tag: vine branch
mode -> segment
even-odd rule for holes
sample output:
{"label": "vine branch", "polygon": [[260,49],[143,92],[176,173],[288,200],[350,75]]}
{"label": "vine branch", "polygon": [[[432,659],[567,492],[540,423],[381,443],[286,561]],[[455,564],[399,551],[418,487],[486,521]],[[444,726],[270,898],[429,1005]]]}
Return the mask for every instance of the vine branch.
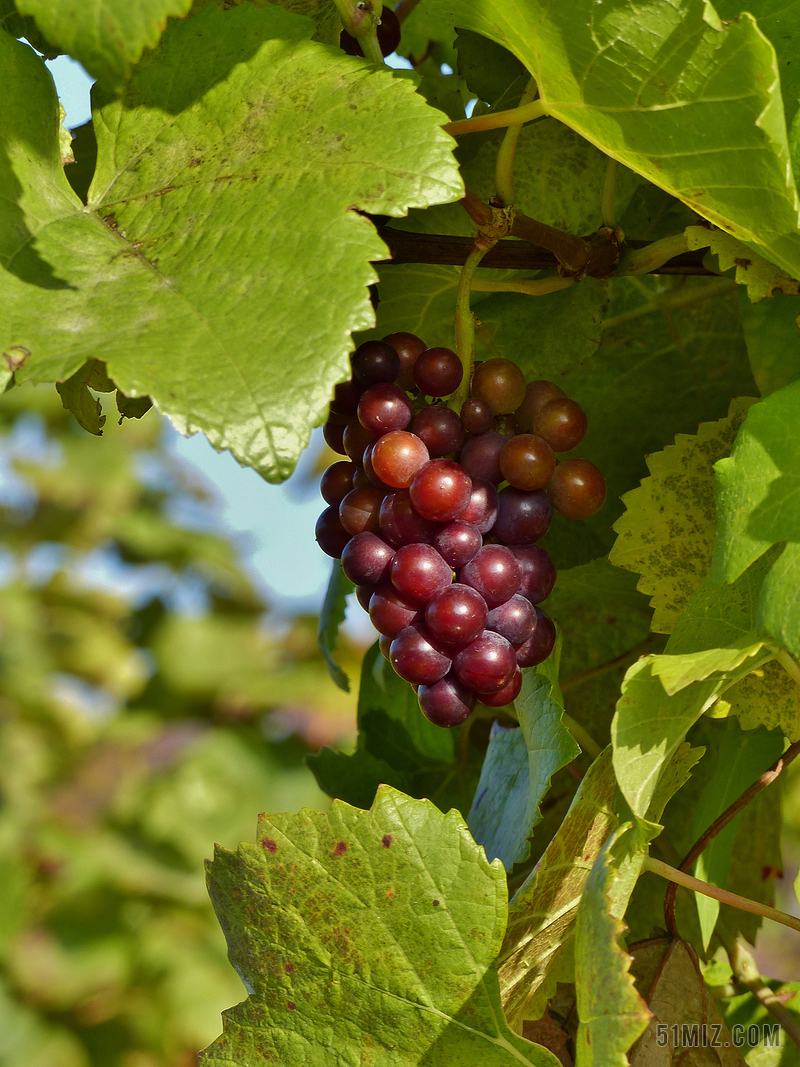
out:
{"label": "vine branch", "polygon": [[736,983],[752,992],[768,1012],[776,1019],[793,1042],[800,1048],[800,1021],[791,1013],[786,1008],[775,995],[770,987],[764,982],[752,956],[739,939],[735,937],[720,923],[717,934],[728,956]]}

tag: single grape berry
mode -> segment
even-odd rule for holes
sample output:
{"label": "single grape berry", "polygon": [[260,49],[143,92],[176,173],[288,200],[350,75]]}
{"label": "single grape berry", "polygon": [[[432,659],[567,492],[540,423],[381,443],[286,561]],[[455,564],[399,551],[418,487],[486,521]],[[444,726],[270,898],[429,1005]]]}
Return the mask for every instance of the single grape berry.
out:
{"label": "single grape berry", "polygon": [[414,434],[407,431],[392,431],[379,438],[371,454],[372,470],[382,482],[394,488],[408,488],[417,472],[429,461],[429,453],[423,442]]}
{"label": "single grape berry", "polygon": [[551,557],[544,549],[537,545],[515,545],[511,549],[520,566],[521,578],[518,593],[535,605],[546,599],[551,593],[556,581],[556,568]]}
{"label": "single grape berry", "polygon": [[491,482],[478,478],[473,478],[472,490],[469,503],[462,513],[458,516],[459,520],[476,526],[481,534],[486,534],[493,526],[498,513],[499,499],[497,489]]}
{"label": "single grape berry", "polygon": [[358,469],[355,464],[345,461],[341,461],[333,464],[326,469],[322,476],[320,483],[320,493],[328,505],[338,505],[341,501],[353,488],[353,476]]}
{"label": "single grape berry", "polygon": [[330,403],[330,413],[349,418],[357,415],[358,401],[365,387],[355,379],[350,379],[335,386],[333,398]]}
{"label": "single grape berry", "polygon": [[606,484],[603,475],[595,465],[588,461],[571,457],[559,464],[547,488],[547,492],[554,508],[563,516],[573,519],[585,519],[595,514],[603,505],[606,495]]}
{"label": "single grape berry", "polygon": [[465,401],[461,409],[461,420],[465,430],[472,434],[481,434],[491,429],[494,424],[494,416],[490,405],[484,401],[473,397]]}
{"label": "single grape berry", "polygon": [[515,411],[515,416],[518,427],[523,432],[531,432],[533,428],[534,416],[545,404],[554,399],[564,397],[563,391],[554,383],[544,380],[537,380],[527,385],[524,401]]}
{"label": "single grape berry", "polygon": [[465,685],[479,694],[498,692],[512,680],[517,666],[514,649],[506,639],[493,632],[484,630],[475,640],[457,653],[453,661],[453,666],[458,679]]}
{"label": "single grape berry", "polygon": [[459,569],[471,560],[482,546],[482,535],[476,526],[459,520],[455,520],[438,530],[433,539],[433,545],[448,565],[455,569]]}
{"label": "single grape berry", "polygon": [[584,436],[587,428],[587,418],[582,408],[573,400],[564,397],[554,399],[545,404],[536,414],[533,421],[533,431],[550,445],[554,452],[566,452],[578,445]]}
{"label": "single grape berry", "polygon": [[503,480],[499,461],[501,452],[509,439],[495,431],[491,430],[473,437],[463,445],[459,458],[460,463],[473,479],[480,479],[496,484]]}
{"label": "single grape berry", "polygon": [[379,649],[384,658],[389,662],[391,662],[390,657],[390,649],[392,638],[387,635],[382,634],[379,639]]}
{"label": "single grape berry", "polygon": [[380,633],[393,638],[402,630],[422,618],[421,610],[419,606],[402,597],[392,585],[387,583],[380,586],[374,591],[369,603],[369,613],[372,624]]}
{"label": "single grape berry", "polygon": [[344,429],[343,438],[344,450],[353,463],[359,466],[363,466],[363,455],[368,445],[376,442],[376,437],[363,427],[356,417],[348,422]]}
{"label": "single grape berry", "polygon": [[525,398],[526,386],[522,372],[517,365],[506,359],[494,358],[476,365],[472,381],[471,396],[484,401],[489,405],[494,415],[510,413],[519,408]]}
{"label": "single grape berry", "polygon": [[502,604],[495,607],[489,612],[485,628],[498,633],[515,646],[524,643],[533,633],[536,623],[535,607],[523,596],[516,594]]}
{"label": "single grape berry", "polygon": [[414,364],[414,380],[420,391],[427,396],[438,397],[448,396],[457,389],[463,379],[463,367],[456,353],[444,347],[434,347],[422,352]]}
{"label": "single grape berry", "polygon": [[416,510],[424,517],[438,522],[449,522],[463,512],[470,500],[473,481],[461,465],[452,460],[436,459],[423,466],[415,475],[410,486],[411,501]]}
{"label": "single grape berry", "polygon": [[541,608],[536,607],[536,624],[532,636],[515,650],[517,664],[522,668],[534,666],[544,661],[551,653],[555,644],[556,636],[555,628],[551,619]]}
{"label": "single grape berry", "polygon": [[456,413],[446,406],[437,404],[423,409],[414,419],[411,429],[425,444],[432,459],[446,456],[457,451],[463,443],[464,433],[461,421]]}
{"label": "single grape berry", "polygon": [[323,438],[330,449],[335,453],[343,456],[347,454],[343,442],[343,435],[346,426],[329,420],[323,425]]}
{"label": "single grape berry", "polygon": [[339,516],[338,507],[330,506],[322,512],[317,521],[315,529],[315,537],[321,549],[328,555],[334,558],[340,558],[343,551],[350,539],[351,535],[342,525]]}
{"label": "single grape berry", "polygon": [[490,544],[482,547],[471,561],[463,567],[460,573],[459,581],[477,590],[490,608],[503,603],[512,597],[517,591],[520,581],[520,567],[512,552],[506,546]]}
{"label": "single grape berry", "polygon": [[352,357],[352,365],[354,377],[364,386],[368,387],[380,383],[392,383],[396,381],[401,371],[401,361],[396,351],[389,345],[380,341],[368,341],[359,346],[355,351]]}
{"label": "single grape berry", "polygon": [[467,719],[474,709],[476,701],[475,693],[462,684],[452,671],[433,685],[421,685],[417,693],[420,707],[426,717],[435,725],[448,728],[458,726]]}
{"label": "single grape berry", "polygon": [[504,478],[517,489],[532,491],[544,488],[550,480],[555,469],[556,462],[552,447],[542,438],[533,434],[520,434],[506,441],[499,458],[499,465]]}
{"label": "single grape berry", "polygon": [[394,638],[390,647],[390,659],[393,667],[397,674],[406,681],[420,685],[433,685],[448,673],[452,664],[451,659],[440,649],[432,636],[422,624],[418,623],[407,627]]}
{"label": "single grape berry", "polygon": [[375,591],[375,586],[371,585],[357,585],[355,591],[356,598],[360,606],[368,613],[369,609],[369,603],[373,594]]}
{"label": "single grape berry", "polygon": [[368,483],[382,489],[385,493],[390,491],[390,487],[381,481],[375,472],[372,463],[372,452],[374,447],[374,443],[367,445],[362,458],[363,469],[357,468],[358,473],[354,475],[354,488],[358,487],[355,480],[359,478],[359,485]]}
{"label": "single grape berry", "polygon": [[439,595],[452,581],[452,571],[439,554],[430,544],[409,544],[398,549],[393,560],[391,570],[391,582],[402,596],[414,602],[425,604]]}
{"label": "single grape berry", "polygon": [[488,612],[486,603],[479,593],[470,587],[462,584],[453,584],[447,588],[435,599],[428,604],[425,610],[425,621],[431,633],[447,646],[463,646],[474,640],[485,628]]}
{"label": "single grape berry", "polygon": [[365,532],[358,534],[349,541],[342,553],[342,569],[347,578],[356,585],[370,585],[374,586],[389,579],[391,565],[395,552],[379,537],[372,533]]}
{"label": "single grape berry", "polygon": [[366,389],[359,399],[358,406],[358,418],[362,426],[377,437],[393,430],[404,430],[412,419],[412,405],[407,395],[399,386],[389,383],[379,383]]}
{"label": "single grape berry", "polygon": [[[383,57],[389,55],[396,51],[401,39],[401,27],[398,17],[390,7],[384,5],[377,28],[377,39]],[[360,41],[343,29],[340,35],[340,48],[350,55],[363,57],[364,53]]]}
{"label": "single grape berry", "polygon": [[502,707],[510,703],[517,698],[521,690],[522,682],[522,673],[519,667],[517,667],[511,679],[502,689],[495,693],[489,694],[483,694],[480,698],[482,703],[490,707]]}
{"label": "single grape berry", "polygon": [[[357,467],[353,476],[353,489],[359,489],[364,488],[372,485],[365,471],[362,467]],[[384,493],[389,487],[383,487]]]}
{"label": "single grape berry", "polygon": [[493,531],[498,540],[507,545],[513,545],[531,543],[540,539],[548,531],[552,517],[552,505],[546,493],[542,490],[527,492],[508,486],[499,493],[499,508]]}
{"label": "single grape berry", "polygon": [[381,535],[389,543],[395,547],[416,543],[432,544],[436,533],[440,527],[439,524],[424,518],[413,508],[408,489],[389,492],[384,498],[379,515],[379,523]]}
{"label": "single grape berry", "polygon": [[374,534],[379,532],[379,512],[384,496],[383,490],[371,485],[354,489],[339,503],[339,514],[342,525],[352,536],[368,531]]}
{"label": "single grape berry", "polygon": [[396,383],[405,390],[412,391],[415,387],[413,368],[418,357],[428,347],[418,336],[405,332],[397,332],[382,338],[383,342],[394,348],[401,361],[401,371]]}

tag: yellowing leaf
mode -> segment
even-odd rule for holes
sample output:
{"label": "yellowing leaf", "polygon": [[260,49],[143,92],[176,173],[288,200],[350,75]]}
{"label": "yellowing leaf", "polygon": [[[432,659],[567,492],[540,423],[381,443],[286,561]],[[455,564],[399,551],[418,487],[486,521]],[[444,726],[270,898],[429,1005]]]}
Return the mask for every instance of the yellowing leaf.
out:
{"label": "yellowing leaf", "polygon": [[708,247],[718,259],[720,270],[724,272],[736,266],[736,283],[746,286],[751,301],[755,303],[771,297],[778,291],[788,296],[800,294],[800,282],[755,252],[745,244],[721,230],[695,226],[690,226],[685,230],[690,249],[694,250]]}

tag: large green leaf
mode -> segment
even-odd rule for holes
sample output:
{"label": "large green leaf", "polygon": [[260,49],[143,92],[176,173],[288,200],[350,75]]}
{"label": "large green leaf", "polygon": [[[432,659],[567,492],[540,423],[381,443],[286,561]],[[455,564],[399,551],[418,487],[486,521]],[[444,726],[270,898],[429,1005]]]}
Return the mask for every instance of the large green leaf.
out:
{"label": "large green leaf", "polygon": [[610,894],[616,874],[612,861],[613,838],[603,846],[588,876],[577,914],[575,941],[576,989],[579,1025],[576,1041],[576,1067],[628,1067],[627,1051],[646,1028],[651,1013],[636,990],[630,973],[631,957],[617,944],[625,929],[622,921],[613,914]]}
{"label": "large green leaf", "polygon": [[754,304],[750,301],[744,288],[740,290],[739,308],[748,354],[756,383],[762,396],[767,396],[800,378],[800,332],[797,321],[800,316],[800,296],[784,296],[778,293],[771,299]]}
{"label": "large green leaf", "polygon": [[139,63],[120,98],[97,100],[98,165],[85,209],[66,182],[58,154],[54,91],[49,75],[29,49],[4,36],[0,48],[0,67],[10,94],[0,133],[8,154],[4,169],[10,199],[4,201],[2,347],[20,345],[32,352],[17,379],[63,380],[92,355],[107,361],[110,373],[126,396],[148,394],[184,433],[204,430],[213,444],[275,481],[288,476],[313,427],[323,420],[334,383],[348,376],[349,333],[373,321],[367,286],[374,276],[368,261],[386,254],[372,226],[354,208],[401,216],[408,208],[458,197],[461,186],[439,113],[429,108],[407,81],[306,39],[314,23],[277,7],[260,9],[247,4],[223,13],[212,8],[167,30],[158,49]]}
{"label": "large green leaf", "polygon": [[368,813],[335,801],[329,816],[306,810],[298,815],[261,816],[256,845],[242,844],[235,853],[219,849],[209,868],[209,890],[229,945],[230,957],[250,992],[249,1000],[225,1014],[225,1032],[202,1057],[207,1065],[278,1062],[337,1067],[352,1064],[355,1050],[386,1067],[410,1067],[425,1060],[467,1067],[479,1061],[489,1067],[557,1067],[558,1061],[546,1050],[514,1035],[502,1014],[495,962],[506,923],[506,884],[501,864],[490,865],[455,811],[445,816],[427,801],[414,800],[383,786]]}
{"label": "large green leaf", "polygon": [[32,16],[45,37],[61,50],[74,57],[96,78],[113,87],[118,87],[128,75],[131,65],[137,62],[145,49],[156,45],[165,27],[168,16],[185,16],[193,0],[16,0],[16,7],[22,15]]}
{"label": "large green leaf", "polygon": [[506,46],[535,75],[545,110],[617,160],[679,198],[741,240],[752,242],[791,274],[800,274],[800,238],[797,233],[798,199],[791,174],[790,155],[775,52],[750,15],[744,14],[727,26],[720,22],[711,4],[688,0],[624,0],[598,5],[592,0],[564,0],[556,6],[541,0],[483,0],[464,9],[454,0],[436,0],[435,9],[459,24]]}

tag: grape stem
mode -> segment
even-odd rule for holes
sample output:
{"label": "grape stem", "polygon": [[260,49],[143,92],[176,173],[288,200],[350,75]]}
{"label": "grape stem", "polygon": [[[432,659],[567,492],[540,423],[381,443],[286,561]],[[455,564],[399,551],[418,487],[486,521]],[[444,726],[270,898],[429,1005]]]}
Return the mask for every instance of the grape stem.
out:
{"label": "grape stem", "polygon": [[646,856],[642,868],[668,880],[674,885],[679,885],[715,899],[740,910],[767,918],[800,932],[800,919],[771,907],[709,884],[650,856]]}
{"label": "grape stem", "polygon": [[617,275],[644,274],[656,269],[675,257],[689,251],[688,239],[684,233],[672,235],[652,243],[644,248],[630,251],[623,257],[617,269]]}
{"label": "grape stem", "polygon": [[614,229],[617,224],[614,207],[617,167],[617,161],[609,157],[606,167],[601,203],[602,220],[604,226]]}
{"label": "grape stem", "polygon": [[[516,198],[514,183],[514,159],[523,124],[519,123],[508,127],[497,154],[495,169],[495,190],[497,195],[505,205],[515,204]],[[535,78],[531,77],[520,99],[520,107],[526,106],[534,101],[538,92],[538,88]]]}
{"label": "grape stem", "polygon": [[543,279],[501,280],[473,279],[472,286],[473,291],[480,292],[513,292],[536,296],[546,295],[569,287],[575,283],[575,278],[562,278],[555,276]]}
{"label": "grape stem", "polygon": [[383,6],[382,0],[334,0],[344,29],[359,42],[366,59],[384,66],[384,59],[377,38],[377,27],[380,23]]}
{"label": "grape stem", "polygon": [[716,933],[727,954],[736,983],[752,992],[766,1010],[778,1021],[792,1041],[800,1048],[800,1022],[781,1002],[772,990],[762,978],[752,955],[742,943],[741,939],[734,937],[725,927],[721,921],[717,927]]}
{"label": "grape stem", "polygon": [[528,122],[544,117],[548,114],[544,104],[539,98],[529,103],[519,107],[499,112],[492,112],[479,116],[451,122],[443,125],[444,130],[454,136],[463,134],[503,128]]}

